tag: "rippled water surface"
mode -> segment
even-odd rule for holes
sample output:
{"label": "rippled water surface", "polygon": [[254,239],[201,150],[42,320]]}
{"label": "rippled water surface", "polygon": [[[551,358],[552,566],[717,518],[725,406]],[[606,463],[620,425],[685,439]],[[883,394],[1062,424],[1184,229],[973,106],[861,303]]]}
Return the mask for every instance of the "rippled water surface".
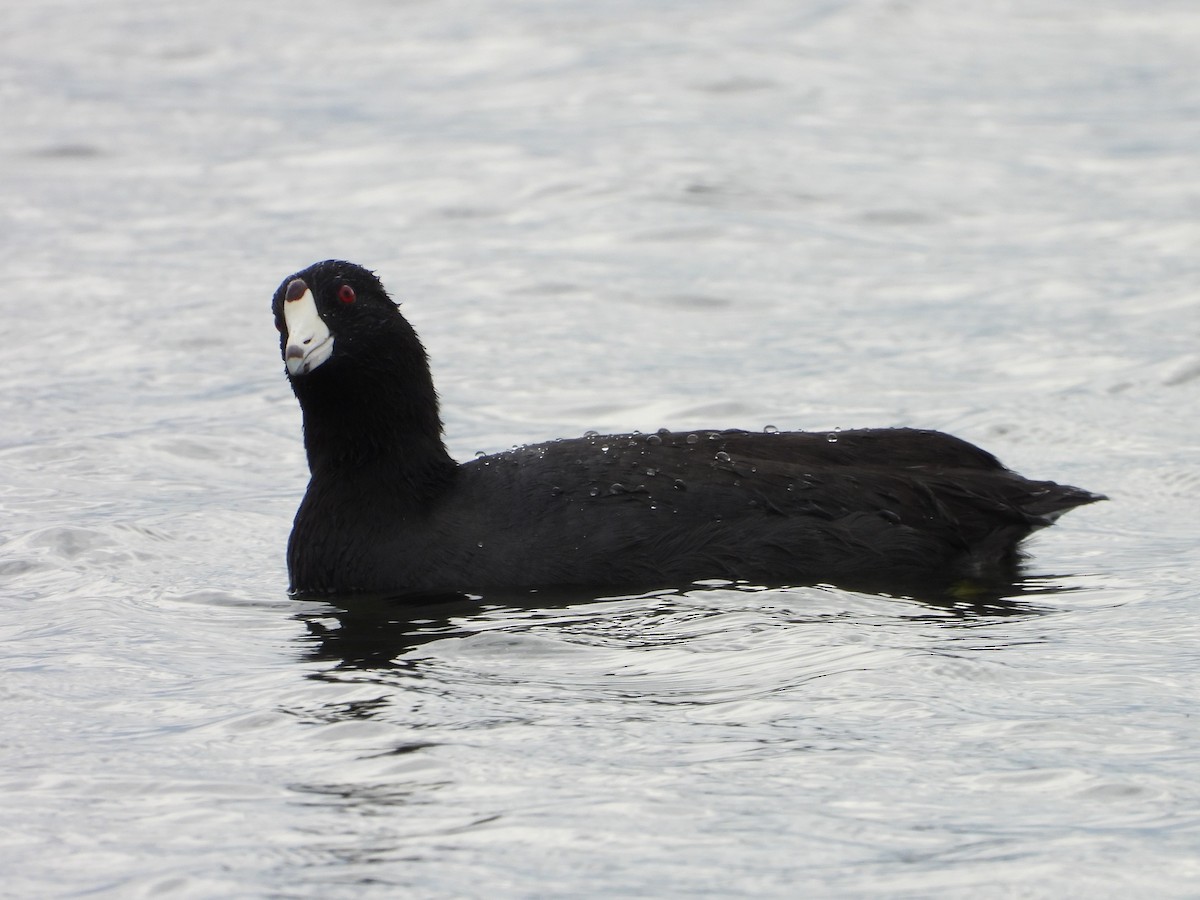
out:
{"label": "rippled water surface", "polygon": [[[1200,881],[1200,522],[1200,175],[1200,9],[1184,0],[655,3],[308,2],[163,6],[25,0],[8,5],[0,35],[3,386],[0,396],[0,865],[12,896],[1194,896]],[[588,602],[550,594],[408,608],[376,601],[304,602],[288,598],[282,549],[306,478],[297,410],[282,373],[268,299],[283,275],[332,255],[376,268],[428,344],[455,455],[591,430],[917,425],[950,431],[989,448],[1017,470],[1110,494],[1032,540],[1028,579],[1003,604],[948,607],[819,587],[784,590],[719,584]]]}

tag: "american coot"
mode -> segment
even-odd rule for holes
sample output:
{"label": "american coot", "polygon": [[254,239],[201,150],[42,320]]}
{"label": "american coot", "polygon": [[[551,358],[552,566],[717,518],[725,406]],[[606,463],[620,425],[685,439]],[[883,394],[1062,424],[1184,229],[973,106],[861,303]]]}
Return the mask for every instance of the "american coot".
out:
{"label": "american coot", "polygon": [[328,260],[287,277],[273,296],[273,309],[289,380],[300,404],[311,479],[289,537],[288,564],[293,593],[480,591],[568,586],[641,589],[685,585],[698,580],[725,579],[774,584],[833,584],[902,594],[914,586],[1011,579],[1020,540],[1071,508],[1103,498],[1077,488],[1024,478],[1003,468],[992,455],[951,435],[907,428],[854,430],[835,433],[704,431],[589,436],[535,444],[458,464],[445,449],[437,400],[424,347],[374,274],[349,262]]}

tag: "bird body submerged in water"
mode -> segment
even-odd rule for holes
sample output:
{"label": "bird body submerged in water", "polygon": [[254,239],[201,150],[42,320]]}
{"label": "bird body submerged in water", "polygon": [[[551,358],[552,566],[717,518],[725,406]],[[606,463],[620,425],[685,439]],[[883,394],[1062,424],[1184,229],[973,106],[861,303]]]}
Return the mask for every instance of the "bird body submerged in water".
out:
{"label": "bird body submerged in water", "polygon": [[296,517],[287,552],[293,593],[432,592],[552,587],[637,588],[680,586],[708,578],[798,584],[828,583],[903,594],[918,585],[1011,580],[1020,539],[1074,507],[1103,498],[1077,488],[1024,478],[1002,467],[991,454],[947,434],[913,429],[866,429],[835,433],[707,431],[588,436],[531,445],[458,464],[447,452],[426,353],[415,333],[373,273],[351,263],[329,259],[284,279],[272,301],[288,376],[301,407],[311,480]]}

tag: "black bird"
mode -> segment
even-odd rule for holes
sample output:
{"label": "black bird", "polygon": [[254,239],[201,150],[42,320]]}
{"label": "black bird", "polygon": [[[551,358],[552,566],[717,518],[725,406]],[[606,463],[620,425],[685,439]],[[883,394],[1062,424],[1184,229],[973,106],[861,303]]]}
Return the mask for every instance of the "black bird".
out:
{"label": "black bird", "polygon": [[829,584],[903,594],[920,588],[1001,582],[1015,578],[1018,541],[1070,509],[1104,498],[1074,487],[1026,479],[1002,467],[992,455],[955,437],[932,431],[898,428],[819,433],[753,433],[731,430],[588,436],[536,444],[459,463],[444,448],[438,402],[423,345],[375,275],[356,264],[328,259],[284,279],[273,298],[273,311],[289,380],[300,404],[311,480],[294,522],[287,553],[293,593],[432,593],[575,586],[630,589],[681,586],[704,579],[746,580],[766,584]]}

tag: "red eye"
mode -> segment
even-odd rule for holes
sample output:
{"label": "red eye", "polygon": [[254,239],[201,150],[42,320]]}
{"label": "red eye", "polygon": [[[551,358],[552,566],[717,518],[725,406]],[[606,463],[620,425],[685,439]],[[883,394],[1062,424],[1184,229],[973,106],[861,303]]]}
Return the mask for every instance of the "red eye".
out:
{"label": "red eye", "polygon": [[356,298],[355,292],[351,286],[347,285],[342,285],[339,290],[338,294],[339,300],[343,303],[348,305],[353,303]]}

